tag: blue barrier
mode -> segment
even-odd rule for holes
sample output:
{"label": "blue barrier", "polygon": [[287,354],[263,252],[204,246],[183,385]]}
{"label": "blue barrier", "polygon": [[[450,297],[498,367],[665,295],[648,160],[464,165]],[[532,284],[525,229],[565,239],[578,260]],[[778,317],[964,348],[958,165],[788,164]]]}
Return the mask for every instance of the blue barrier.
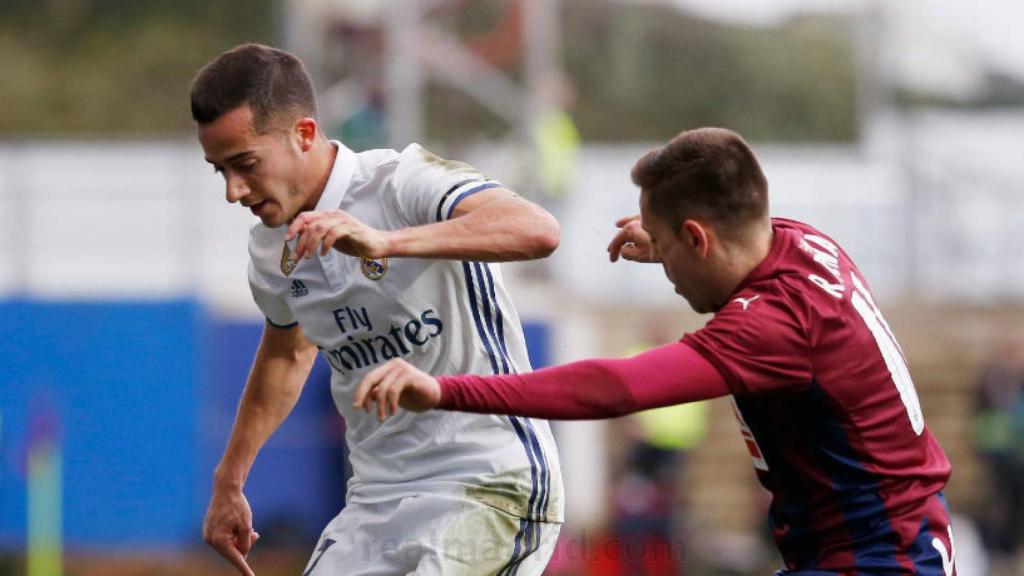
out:
{"label": "blue barrier", "polygon": [[[0,303],[0,550],[23,550],[27,528],[27,458],[32,449],[60,444],[63,490],[61,501],[65,547],[105,551],[164,548],[177,549],[201,545],[200,530],[213,470],[223,450],[262,326],[260,322],[222,320],[207,313],[197,301],[80,303],[15,300]],[[328,368],[319,359],[297,406],[258,457],[245,489],[266,544],[285,541],[311,546],[320,529],[344,504],[345,480],[344,427],[330,397]],[[548,364],[549,332],[545,324],[526,323],[527,344],[535,368]]]}
{"label": "blue barrier", "polygon": [[[195,400],[200,374],[196,343],[200,311],[194,302],[91,304],[16,301],[0,303],[0,354],[3,364],[0,380],[0,416],[3,420],[0,446],[3,456],[0,480],[0,546],[10,549],[23,547],[26,527],[26,458],[39,434],[59,437],[63,459],[63,525],[68,546],[132,546],[182,542],[196,535],[196,467]],[[44,432],[29,422],[47,422]]]}

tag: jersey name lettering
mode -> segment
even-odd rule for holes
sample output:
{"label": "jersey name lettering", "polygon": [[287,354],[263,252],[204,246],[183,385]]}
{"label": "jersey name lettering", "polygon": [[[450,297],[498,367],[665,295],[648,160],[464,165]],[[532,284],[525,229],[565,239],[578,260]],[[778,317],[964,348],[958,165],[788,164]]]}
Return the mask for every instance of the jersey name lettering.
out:
{"label": "jersey name lettering", "polygon": [[[392,324],[388,330],[382,334],[371,333],[372,327],[367,310],[361,307],[361,313],[346,307],[335,311],[335,318],[343,332],[346,332],[345,326],[351,321],[351,329],[361,325],[367,332],[359,336],[350,334],[346,336],[348,343],[332,349],[321,348],[333,369],[341,374],[368,368],[394,358],[408,355],[442,333],[445,326],[433,309],[426,310],[417,318],[413,318],[400,327]],[[345,312],[341,316],[345,321],[339,320],[339,312]]]}
{"label": "jersey name lettering", "polygon": [[363,307],[356,309],[347,306],[333,311],[333,315],[336,323],[342,334],[346,334],[350,329],[354,331],[361,328],[371,332],[373,329],[367,309]]}
{"label": "jersey name lettering", "polygon": [[839,263],[839,249],[835,244],[824,238],[811,234],[805,234],[800,243],[800,248],[812,257],[814,261],[826,270],[834,280],[834,283],[817,274],[809,274],[808,279],[813,283],[835,298],[841,299],[845,292],[845,285],[842,278]]}

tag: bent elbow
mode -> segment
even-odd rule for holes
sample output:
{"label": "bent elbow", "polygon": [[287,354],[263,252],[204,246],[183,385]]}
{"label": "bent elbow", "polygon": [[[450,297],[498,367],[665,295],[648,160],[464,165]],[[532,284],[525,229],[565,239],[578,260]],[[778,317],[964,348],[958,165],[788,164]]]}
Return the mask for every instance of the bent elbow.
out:
{"label": "bent elbow", "polygon": [[537,226],[531,235],[531,240],[530,259],[539,259],[548,257],[556,250],[560,242],[560,229],[557,220],[549,214],[546,214],[541,224]]}

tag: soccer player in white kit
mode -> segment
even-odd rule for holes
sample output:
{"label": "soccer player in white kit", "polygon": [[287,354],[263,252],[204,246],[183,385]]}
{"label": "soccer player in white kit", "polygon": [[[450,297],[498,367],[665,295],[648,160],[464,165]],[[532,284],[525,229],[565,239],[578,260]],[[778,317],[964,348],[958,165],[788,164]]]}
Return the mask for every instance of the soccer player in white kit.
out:
{"label": "soccer player in white kit", "polygon": [[402,358],[431,374],[496,374],[530,371],[521,325],[506,291],[496,262],[544,257],[558,245],[558,225],[548,213],[462,163],[443,160],[414,143],[402,151],[376,150],[356,154],[337,141],[328,141],[318,127],[312,85],[300,62],[285,51],[250,43],[223,53],[200,70],[191,89],[192,110],[205,157],[225,177],[227,201],[241,203],[262,220],[251,229],[249,280],[254,299],[267,321],[224,456],[217,468],[204,527],[204,539],[243,574],[253,574],[244,557],[258,538],[242,488],[257,452],[295,405],[318,349],[332,366],[332,397],[346,421],[352,471],[345,509],[325,527],[305,570],[307,576],[378,574],[541,574],[553,550],[563,516],[562,486],[556,449],[546,420],[443,412],[408,414],[383,422],[352,408],[352,394],[363,374],[392,358]]}

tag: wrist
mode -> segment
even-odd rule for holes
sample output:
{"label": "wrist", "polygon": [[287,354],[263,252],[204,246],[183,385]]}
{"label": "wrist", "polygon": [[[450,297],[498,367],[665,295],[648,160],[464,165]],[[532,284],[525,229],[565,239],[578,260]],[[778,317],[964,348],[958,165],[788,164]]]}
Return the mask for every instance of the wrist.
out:
{"label": "wrist", "polygon": [[436,380],[439,392],[436,401],[435,409],[448,409],[451,403],[451,394],[450,387],[446,382],[446,377],[437,377]]}
{"label": "wrist", "polygon": [[222,466],[218,466],[213,475],[213,486],[215,490],[223,489],[236,490],[242,490],[246,479],[244,474],[238,471]]}
{"label": "wrist", "polygon": [[402,229],[386,231],[382,235],[383,243],[384,256],[393,257],[414,256],[409,251],[409,245],[410,231],[407,227]]}

